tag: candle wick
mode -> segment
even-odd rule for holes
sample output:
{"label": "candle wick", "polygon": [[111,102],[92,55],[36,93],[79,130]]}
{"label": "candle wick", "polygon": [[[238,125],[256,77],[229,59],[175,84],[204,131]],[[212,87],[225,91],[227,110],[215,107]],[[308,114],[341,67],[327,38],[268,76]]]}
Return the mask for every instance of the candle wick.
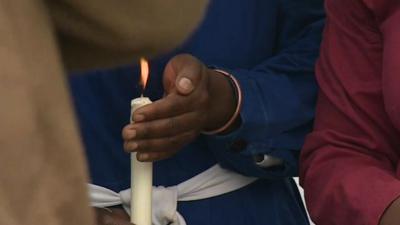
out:
{"label": "candle wick", "polygon": [[145,86],[142,86],[141,97],[145,96],[144,95],[145,90]]}

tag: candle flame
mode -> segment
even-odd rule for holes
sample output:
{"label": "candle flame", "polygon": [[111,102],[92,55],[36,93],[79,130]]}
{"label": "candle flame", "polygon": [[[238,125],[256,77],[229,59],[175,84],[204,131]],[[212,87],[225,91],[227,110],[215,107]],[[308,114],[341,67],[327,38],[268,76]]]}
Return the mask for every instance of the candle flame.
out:
{"label": "candle flame", "polygon": [[149,75],[149,66],[148,62],[145,58],[141,58],[140,60],[141,72],[141,82],[143,89],[143,91],[146,87]]}

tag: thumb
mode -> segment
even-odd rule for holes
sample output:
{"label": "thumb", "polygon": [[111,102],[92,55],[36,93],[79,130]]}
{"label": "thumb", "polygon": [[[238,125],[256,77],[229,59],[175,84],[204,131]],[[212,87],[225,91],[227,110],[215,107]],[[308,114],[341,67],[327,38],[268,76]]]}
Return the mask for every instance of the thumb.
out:
{"label": "thumb", "polygon": [[189,77],[186,77],[186,75],[181,75],[183,76],[179,76],[176,81],[176,85],[177,89],[180,94],[187,95],[191,93],[192,93],[195,88],[192,81]]}
{"label": "thumb", "polygon": [[203,70],[204,65],[200,61],[194,57],[186,54],[184,54],[173,57],[167,65],[164,74],[164,86],[168,94],[173,90],[182,95],[189,95],[201,84],[201,80],[203,75]]}

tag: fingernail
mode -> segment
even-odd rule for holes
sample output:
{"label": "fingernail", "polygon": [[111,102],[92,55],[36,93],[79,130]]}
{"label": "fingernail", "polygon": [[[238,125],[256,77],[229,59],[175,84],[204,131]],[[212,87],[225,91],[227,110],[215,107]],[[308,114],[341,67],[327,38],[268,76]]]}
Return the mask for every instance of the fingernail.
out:
{"label": "fingernail", "polygon": [[134,122],[140,122],[145,120],[145,116],[141,114],[137,114],[139,115],[134,115]]}
{"label": "fingernail", "polygon": [[140,153],[142,154],[138,154],[139,159],[140,161],[144,161],[148,159],[149,159],[149,154],[145,153]]}
{"label": "fingernail", "polygon": [[184,77],[179,80],[178,84],[181,89],[184,89],[182,90],[186,92],[190,92],[192,91],[194,87],[191,80],[185,77]]}

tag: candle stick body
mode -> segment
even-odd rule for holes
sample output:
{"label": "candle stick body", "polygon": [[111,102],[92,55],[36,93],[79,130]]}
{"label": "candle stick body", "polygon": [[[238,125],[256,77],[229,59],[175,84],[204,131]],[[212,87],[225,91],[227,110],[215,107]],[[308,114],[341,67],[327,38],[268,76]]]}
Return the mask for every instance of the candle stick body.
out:
{"label": "candle stick body", "polygon": [[[153,168],[153,164],[150,162],[142,162],[138,161],[136,157],[136,153],[131,153],[131,222],[137,225],[152,225],[152,188]],[[152,103],[150,99],[145,97],[142,97],[131,100],[131,123],[133,123],[132,115],[134,111],[141,107],[146,105]]]}

